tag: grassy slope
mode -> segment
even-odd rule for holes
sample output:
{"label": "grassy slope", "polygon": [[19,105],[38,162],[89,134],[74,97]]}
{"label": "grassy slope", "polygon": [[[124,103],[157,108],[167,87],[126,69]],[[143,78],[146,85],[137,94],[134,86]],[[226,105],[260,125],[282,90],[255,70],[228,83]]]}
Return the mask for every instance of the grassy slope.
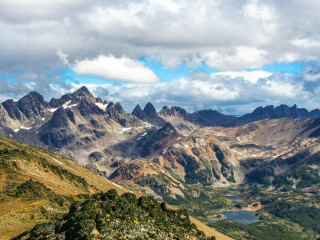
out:
{"label": "grassy slope", "polygon": [[[1,239],[8,239],[34,226],[35,224],[46,221],[56,214],[63,213],[71,203],[73,199],[77,199],[76,195],[81,194],[89,194],[97,192],[104,191],[114,188],[120,194],[129,191],[113,184],[113,183],[70,160],[46,150],[40,149],[30,145],[24,144],[14,140],[0,137],[0,233]],[[29,196],[26,189],[24,194],[15,196],[15,192],[17,188],[30,179],[37,183],[41,183],[53,192],[55,196],[51,197],[49,196],[37,197]],[[63,207],[53,201],[56,196],[66,196],[61,199]]]}
{"label": "grassy slope", "polygon": [[[57,217],[66,212],[73,200],[81,200],[80,194],[91,194],[112,189],[116,189],[119,195],[129,191],[111,182],[82,166],[68,159],[49,151],[42,149],[7,138],[0,137],[0,233],[1,239],[9,239],[41,222],[45,222]],[[28,189],[22,190],[26,193],[17,194],[18,190],[22,188],[23,184],[30,180],[34,183],[39,183],[44,186],[44,191],[52,192],[53,194],[44,193],[43,197],[39,196],[27,195]],[[218,240],[231,239],[207,226],[192,217],[191,221],[197,225],[207,236],[216,236]]]}

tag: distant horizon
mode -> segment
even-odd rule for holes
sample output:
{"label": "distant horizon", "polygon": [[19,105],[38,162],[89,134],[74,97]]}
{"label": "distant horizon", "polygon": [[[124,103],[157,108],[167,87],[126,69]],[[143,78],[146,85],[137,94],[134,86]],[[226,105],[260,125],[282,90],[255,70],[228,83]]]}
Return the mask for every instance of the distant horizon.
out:
{"label": "distant horizon", "polygon": [[0,21],[2,33],[0,37],[0,102],[10,98],[17,99],[31,91],[37,91],[46,97],[57,97],[85,85],[96,95],[114,102],[121,102],[125,109],[133,109],[135,103],[144,103],[151,101],[158,108],[163,105],[184,107],[188,112],[203,109],[211,109],[231,115],[240,115],[251,111],[259,106],[287,104],[289,107],[295,104],[306,109],[320,109],[320,26],[311,23],[320,22],[320,2],[299,0],[289,1],[263,0],[190,1],[182,0],[177,1],[169,0],[85,1],[75,2],[71,0],[53,1],[22,1],[0,1]]}
{"label": "distant horizon", "polygon": [[[242,116],[246,114],[251,113],[256,109],[260,107],[265,108],[269,106],[273,106],[275,108],[279,107],[282,105],[284,105],[290,108],[294,107],[294,105],[299,109],[304,109],[302,108],[304,107],[299,107],[297,104],[290,105],[286,104],[282,104],[276,105],[268,104],[264,106],[259,106],[255,108],[248,112],[244,112],[244,113],[238,115],[228,114],[222,112],[218,110],[212,109],[199,109],[195,111],[188,111],[187,108],[177,105],[160,105],[156,106],[152,101],[149,101],[145,103],[139,103],[135,104],[133,108],[130,110],[131,109],[126,109],[121,102],[119,102],[126,112],[130,113],[131,114],[135,107],[138,105],[140,106],[142,110],[144,109],[145,105],[149,103],[149,102],[153,105],[156,110],[157,114],[158,113],[166,106],[170,109],[172,107],[178,107],[182,108],[187,111],[188,115],[194,112],[203,111],[209,110],[216,111],[225,115],[236,116]],[[45,100],[48,104],[52,98],[53,100],[53,97],[49,98],[47,98],[37,91],[30,91],[30,92],[20,98],[16,99],[11,99],[16,102],[20,100],[23,97],[31,93],[32,92],[36,92],[43,96]],[[117,102],[109,101],[100,96],[97,96],[90,91],[90,89],[88,89],[95,98],[99,98],[103,101],[107,101],[108,103],[113,102],[114,104]],[[58,99],[63,96],[63,95],[72,93],[84,86],[87,87],[84,85],[73,91],[69,92],[68,92],[54,99]],[[313,109],[309,109],[305,108],[308,112],[310,112],[314,110],[318,110],[318,108]],[[1,105],[4,102],[4,101],[1,101]],[[10,99],[8,99],[4,100],[8,100]]]}

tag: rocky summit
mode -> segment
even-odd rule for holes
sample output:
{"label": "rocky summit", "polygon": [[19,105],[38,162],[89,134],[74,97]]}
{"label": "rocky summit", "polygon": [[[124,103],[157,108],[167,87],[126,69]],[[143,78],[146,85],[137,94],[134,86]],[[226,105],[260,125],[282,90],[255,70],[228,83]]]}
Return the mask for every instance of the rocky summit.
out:
{"label": "rocky summit", "polygon": [[72,204],[68,213],[62,218],[58,220],[38,225],[31,230],[20,235],[12,240],[57,239],[75,240],[78,239],[159,239],[165,239],[169,240],[174,239],[180,240],[191,239],[197,240],[212,239],[216,237],[206,237],[204,233],[198,230],[196,226],[190,222],[188,213],[184,210],[176,210],[168,209],[165,203],[160,203],[151,197],[147,196],[143,196],[137,199],[133,193],[126,193],[119,196],[115,190],[109,190],[109,192],[92,195],[83,202],[76,202]]}

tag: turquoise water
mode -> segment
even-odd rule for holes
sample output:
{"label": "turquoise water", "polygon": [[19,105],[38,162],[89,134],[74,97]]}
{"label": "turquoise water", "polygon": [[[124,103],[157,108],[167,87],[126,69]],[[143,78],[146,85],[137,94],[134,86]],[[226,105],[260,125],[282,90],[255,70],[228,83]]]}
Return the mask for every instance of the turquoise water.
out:
{"label": "turquoise water", "polygon": [[256,212],[254,211],[225,211],[220,213],[227,217],[226,218],[221,220],[212,220],[209,222],[214,223],[220,221],[226,220],[230,220],[238,222],[244,224],[249,224],[254,223],[258,221],[258,216],[255,216]]}

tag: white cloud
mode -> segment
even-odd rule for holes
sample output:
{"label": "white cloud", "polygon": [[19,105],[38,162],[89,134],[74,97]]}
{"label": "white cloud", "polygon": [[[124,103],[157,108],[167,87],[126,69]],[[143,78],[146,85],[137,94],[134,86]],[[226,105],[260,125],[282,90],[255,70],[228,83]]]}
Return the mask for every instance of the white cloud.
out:
{"label": "white cloud", "polygon": [[267,63],[266,56],[267,55],[266,51],[248,47],[244,46],[236,48],[235,52],[228,54],[223,55],[215,51],[207,53],[206,60],[207,64],[211,67],[216,69],[229,71],[229,69],[236,70],[240,70],[248,68],[258,68],[262,67],[264,63]]}
{"label": "white cloud", "polygon": [[261,22],[265,30],[270,33],[271,31],[275,30],[276,26],[277,14],[275,10],[272,5],[269,5],[265,4],[261,1],[255,0],[251,0],[248,4],[244,6],[244,14],[255,19]]}
{"label": "white cloud", "polygon": [[68,54],[63,53],[63,51],[59,49],[56,54],[57,54],[57,55],[61,61],[62,61],[63,65],[68,65],[69,63],[68,58]]}
{"label": "white cloud", "polygon": [[266,78],[272,75],[272,73],[264,71],[244,71],[236,72],[228,71],[226,72],[221,72],[213,73],[212,76],[229,76],[230,78],[234,78],[241,77],[248,81],[252,83],[256,83],[259,79],[264,78]]}
{"label": "white cloud", "polygon": [[[279,73],[275,73],[267,78],[263,78],[256,82],[251,82],[238,77],[232,78],[229,76],[219,76],[221,81],[215,81],[216,75],[208,75],[208,78],[198,79],[194,78],[193,80],[182,78],[169,82],[159,82],[151,84],[145,84],[143,85],[134,83],[122,85],[114,85],[110,84],[100,85],[91,84],[86,86],[96,95],[108,101],[120,102],[127,111],[131,112],[137,103],[143,106],[149,101],[153,103],[159,111],[165,105],[172,106],[174,105],[186,108],[190,112],[198,110],[214,108],[227,113],[232,109],[232,114],[242,114],[250,111],[259,106],[286,104],[290,106],[296,104],[300,107],[305,107],[311,110],[308,106],[315,108],[314,101],[319,101],[320,98],[316,92],[312,93],[305,90],[301,81],[297,80],[291,75],[286,75]],[[101,95],[101,89],[107,89],[107,94]],[[78,88],[82,85],[73,85],[73,90]]]}
{"label": "white cloud", "polygon": [[[138,103],[155,100],[159,103],[208,107],[213,106],[238,106],[240,110],[244,105],[252,107],[256,104],[271,103],[296,103],[316,105],[312,102],[320,102],[318,96],[309,94],[316,91],[319,66],[303,73],[299,81],[289,80],[284,76],[275,78],[262,71],[247,73],[244,69],[258,69],[266,64],[316,61],[320,59],[320,24],[320,16],[319,11],[320,1],[308,0],[244,0],[209,1],[161,0],[92,1],[82,0],[32,0],[28,1],[14,0],[0,0],[0,49],[0,73],[18,81],[10,87],[4,79],[0,86],[0,92],[11,97],[16,97],[30,90],[30,86],[49,96],[60,96],[59,91],[49,88],[48,92],[43,92],[51,84],[68,92],[70,87],[60,79],[59,67],[73,63],[73,69],[79,74],[90,74],[121,81],[133,82],[124,86],[108,86],[109,97],[130,105],[135,98]],[[156,74],[135,59],[146,57],[152,60],[158,60],[165,66],[175,67],[184,64],[192,66],[204,63],[225,73],[202,77],[194,73],[190,79],[182,79],[164,83],[159,82]],[[22,81],[26,75],[31,83],[27,85]],[[54,77],[48,77],[44,73],[53,73]],[[308,101],[304,100],[300,96],[310,97]],[[21,70],[25,74],[18,74],[15,70]],[[281,97],[281,91],[286,92]]]}
{"label": "white cloud", "polygon": [[307,49],[310,48],[319,48],[320,46],[320,41],[314,39],[304,38],[302,39],[296,39],[292,40],[292,43],[298,47]]}
{"label": "white cloud", "polygon": [[2,0],[0,4],[0,26],[1,30],[0,45],[2,52],[0,59],[0,71],[22,68],[40,72],[49,71],[62,64],[56,58],[56,49],[61,49],[68,54],[69,61],[73,62],[77,59],[92,58],[101,54],[106,55],[121,56],[125,55],[133,59],[138,59],[144,55],[154,59],[161,60],[164,65],[170,66],[185,63],[205,62],[209,65],[224,71],[240,71],[246,68],[258,68],[269,63],[285,61],[306,61],[318,59],[320,54],[319,42],[320,26],[313,23],[320,21],[320,17],[317,10],[320,4],[316,1],[290,0],[277,1],[273,0],[268,1],[254,0],[241,1],[233,0],[221,1],[217,0],[207,1],[161,0],[153,1],[142,0],[112,1],[95,1],[49,0],[44,2],[40,0],[23,1],[15,0]]}
{"label": "white cloud", "polygon": [[262,90],[265,91],[269,98],[275,97],[279,97],[283,99],[288,98],[295,99],[293,98],[300,97],[298,96],[304,92],[304,91],[302,86],[298,84],[291,84],[287,82],[280,82],[272,80],[267,80],[265,85],[261,86]]}
{"label": "white cloud", "polygon": [[73,71],[78,75],[90,75],[102,77],[113,80],[118,81],[127,82],[146,83],[155,82],[159,80],[157,76],[153,71],[146,67],[145,67],[143,63],[126,57],[117,58],[112,55],[105,56],[101,55],[94,59],[89,59],[77,61],[72,67]]}

